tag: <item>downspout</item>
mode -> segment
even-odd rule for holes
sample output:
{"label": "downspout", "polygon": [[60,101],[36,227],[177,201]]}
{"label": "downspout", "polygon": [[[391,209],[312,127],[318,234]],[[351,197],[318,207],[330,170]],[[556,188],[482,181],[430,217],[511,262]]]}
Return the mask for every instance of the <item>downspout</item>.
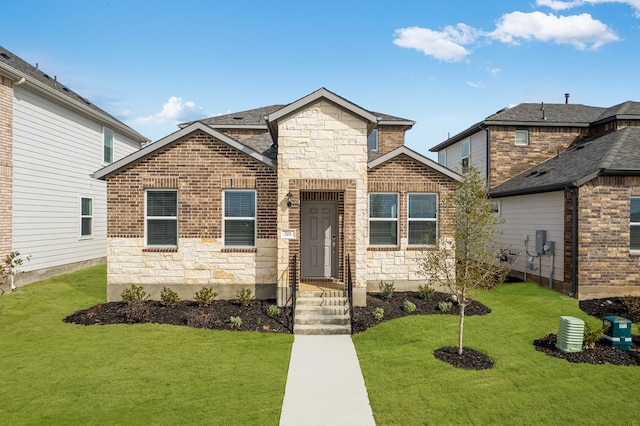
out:
{"label": "downspout", "polygon": [[571,230],[572,268],[571,280],[572,282],[572,290],[568,295],[573,298],[577,294],[578,280],[577,270],[578,266],[578,216],[578,187],[570,188],[566,188],[571,192],[572,198],[572,219]]}

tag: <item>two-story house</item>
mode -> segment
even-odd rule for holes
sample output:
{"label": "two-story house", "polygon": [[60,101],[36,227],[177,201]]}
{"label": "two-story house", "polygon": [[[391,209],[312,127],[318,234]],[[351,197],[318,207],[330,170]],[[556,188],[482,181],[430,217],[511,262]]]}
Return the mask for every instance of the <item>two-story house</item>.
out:
{"label": "two-story house", "polygon": [[514,268],[514,274],[549,286],[582,299],[640,294],[640,103],[630,101],[608,108],[569,104],[522,104],[499,111],[431,149],[438,154],[439,163],[462,172],[468,166],[477,167],[485,173],[497,214],[505,219],[500,238],[513,253],[520,253]]}
{"label": "two-story house", "polygon": [[90,176],[95,170],[139,149],[146,138],[64,85],[56,76],[48,74],[0,46],[0,261],[12,251],[19,251],[22,256],[31,255],[31,260],[22,265],[23,274],[16,276],[15,284],[19,285],[91,265],[105,262],[107,251],[106,219],[106,183]]}
{"label": "two-story house", "polygon": [[398,289],[414,289],[425,280],[419,273],[418,262],[421,252],[453,237],[452,216],[455,209],[445,199],[461,176],[403,145],[406,131],[413,127],[414,121],[369,111],[323,88],[289,104],[270,106],[183,124],[180,130],[96,172],[94,177],[108,181],[108,300],[119,300],[123,290],[134,284],[141,285],[156,299],[165,285],[189,300],[200,287],[212,287],[224,298],[231,298],[238,289],[251,288],[259,299],[277,299],[281,306],[289,301],[293,274],[305,282],[346,283],[351,272],[354,305],[365,305],[367,288],[377,291],[380,281],[393,281]]}

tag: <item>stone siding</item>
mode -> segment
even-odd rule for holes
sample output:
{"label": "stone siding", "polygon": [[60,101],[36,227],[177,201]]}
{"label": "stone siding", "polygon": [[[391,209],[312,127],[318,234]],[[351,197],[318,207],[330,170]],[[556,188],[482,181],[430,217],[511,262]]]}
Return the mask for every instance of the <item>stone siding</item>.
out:
{"label": "stone siding", "polygon": [[6,255],[12,251],[12,221],[13,177],[13,97],[12,80],[0,75],[0,230],[0,258],[3,259]]}
{"label": "stone siding", "polygon": [[583,140],[587,135],[587,129],[577,128],[549,127],[539,127],[529,128],[529,144],[525,146],[515,146],[515,130],[521,128],[510,126],[489,126],[490,144],[490,187],[494,187],[544,161],[557,155],[573,144]]}
{"label": "stone siding", "polygon": [[454,224],[455,206],[446,198],[455,190],[455,181],[449,177],[442,174],[404,155],[402,155],[369,171],[368,192],[393,192],[399,194],[399,246],[394,248],[383,247],[379,248],[369,247],[367,251],[367,278],[370,282],[381,281],[417,281],[424,282],[425,278],[418,273],[418,262],[421,256],[422,247],[412,247],[408,245],[407,216],[408,193],[415,192],[425,192],[438,194],[438,239],[440,245],[445,241],[451,241],[454,235]]}
{"label": "stone siding", "polygon": [[[157,285],[161,288],[163,284],[202,285],[217,285],[259,283],[275,283],[276,193],[276,171],[265,164],[242,153],[202,132],[197,131],[172,144],[163,150],[112,177],[108,183],[109,286],[131,283]],[[254,249],[222,248],[222,198],[224,189],[255,189],[257,193],[257,229],[258,247]],[[145,189],[178,189],[178,249],[144,249]]]}
{"label": "stone siding", "polygon": [[[288,285],[284,277],[288,276],[293,255],[299,254],[300,238],[300,191],[339,192],[343,194],[344,229],[349,231],[342,240],[344,255],[349,254],[351,259],[354,285],[362,295],[366,293],[365,265],[367,230],[366,224],[367,208],[366,200],[367,164],[367,122],[325,100],[320,100],[280,120],[278,124],[278,201],[278,230],[297,229],[297,240],[278,239],[278,273],[280,286]],[[292,209],[286,206],[286,195],[289,191],[294,196]]]}
{"label": "stone siding", "polygon": [[640,255],[630,254],[630,196],[640,196],[640,177],[599,177],[581,187],[579,191],[579,226],[578,275],[578,295],[581,300],[596,297],[609,297],[630,294],[640,295]]}

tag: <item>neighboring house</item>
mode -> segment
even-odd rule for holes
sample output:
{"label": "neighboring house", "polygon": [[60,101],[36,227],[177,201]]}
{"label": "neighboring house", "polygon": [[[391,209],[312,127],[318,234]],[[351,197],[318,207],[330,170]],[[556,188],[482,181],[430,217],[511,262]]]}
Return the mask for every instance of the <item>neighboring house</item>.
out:
{"label": "neighboring house", "polygon": [[189,300],[203,286],[213,287],[224,298],[231,298],[239,288],[251,288],[259,299],[277,299],[280,306],[288,302],[293,271],[304,281],[345,283],[350,265],[355,305],[365,305],[368,286],[377,292],[380,280],[393,281],[398,289],[415,288],[424,281],[417,268],[421,251],[453,237],[452,216],[455,210],[445,199],[461,176],[404,146],[404,134],[415,122],[369,111],[323,88],[287,105],[278,105],[186,123],[178,131],[95,173],[96,178],[108,180],[108,300],[119,300],[123,290],[133,284],[142,285],[156,299],[165,285]]}
{"label": "neighboring house", "polygon": [[452,169],[461,171],[469,165],[477,167],[486,173],[497,214],[505,218],[501,240],[517,257],[513,274],[534,280],[581,299],[640,294],[640,103],[628,101],[610,108],[566,104],[522,104],[500,111],[430,150],[438,153],[439,162]]}
{"label": "neighboring house", "polygon": [[24,61],[4,48],[0,48],[0,261],[13,250],[32,257],[20,268],[26,272],[16,277],[16,285],[25,284],[47,277],[105,261],[107,250],[106,227],[106,183],[90,176],[95,170],[139,149],[146,138],[65,86],[55,76],[51,76]]}

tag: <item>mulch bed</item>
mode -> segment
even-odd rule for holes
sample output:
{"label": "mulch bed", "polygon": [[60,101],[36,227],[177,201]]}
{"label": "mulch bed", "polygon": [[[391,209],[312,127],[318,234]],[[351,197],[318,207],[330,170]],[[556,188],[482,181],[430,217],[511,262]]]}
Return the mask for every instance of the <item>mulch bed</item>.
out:
{"label": "mulch bed", "polygon": [[[291,333],[291,313],[289,308],[281,308],[280,314],[273,316],[267,315],[267,308],[276,302],[272,300],[262,301],[256,300],[247,308],[231,300],[215,300],[209,307],[199,307],[194,301],[181,301],[175,307],[163,306],[157,301],[146,301],[134,308],[122,302],[113,302],[98,304],[90,308],[78,311],[65,318],[65,322],[86,325],[129,324],[140,323],[160,323],[211,329],[287,333]],[[437,292],[429,299],[421,299],[417,292],[397,292],[389,301],[376,294],[367,294],[367,307],[354,307],[353,333],[358,333],[388,320],[413,315],[459,315],[459,306],[454,303],[450,311],[444,312],[439,309],[439,303],[449,301],[450,295]],[[569,362],[599,364],[609,363],[615,365],[640,366],[640,339],[634,335],[631,352],[611,347],[607,339],[597,342],[594,349],[586,349],[576,353],[564,353],[555,347],[557,336],[550,334],[533,341],[535,349],[549,356],[565,359]],[[622,298],[607,298],[579,302],[579,306],[585,313],[600,318],[611,315],[624,317],[635,323],[640,322],[640,313],[629,312]],[[435,351],[434,356],[457,367],[475,369],[491,368],[493,362],[490,357],[470,348],[463,348],[463,356],[458,356],[456,347],[445,347]],[[491,310],[481,303],[474,301],[466,307],[465,313],[469,316],[490,314]],[[402,310],[405,299],[415,304],[417,309],[411,313]],[[374,318],[376,307],[385,310],[382,321]],[[238,327],[231,323],[231,317],[240,317],[242,324]]]}

